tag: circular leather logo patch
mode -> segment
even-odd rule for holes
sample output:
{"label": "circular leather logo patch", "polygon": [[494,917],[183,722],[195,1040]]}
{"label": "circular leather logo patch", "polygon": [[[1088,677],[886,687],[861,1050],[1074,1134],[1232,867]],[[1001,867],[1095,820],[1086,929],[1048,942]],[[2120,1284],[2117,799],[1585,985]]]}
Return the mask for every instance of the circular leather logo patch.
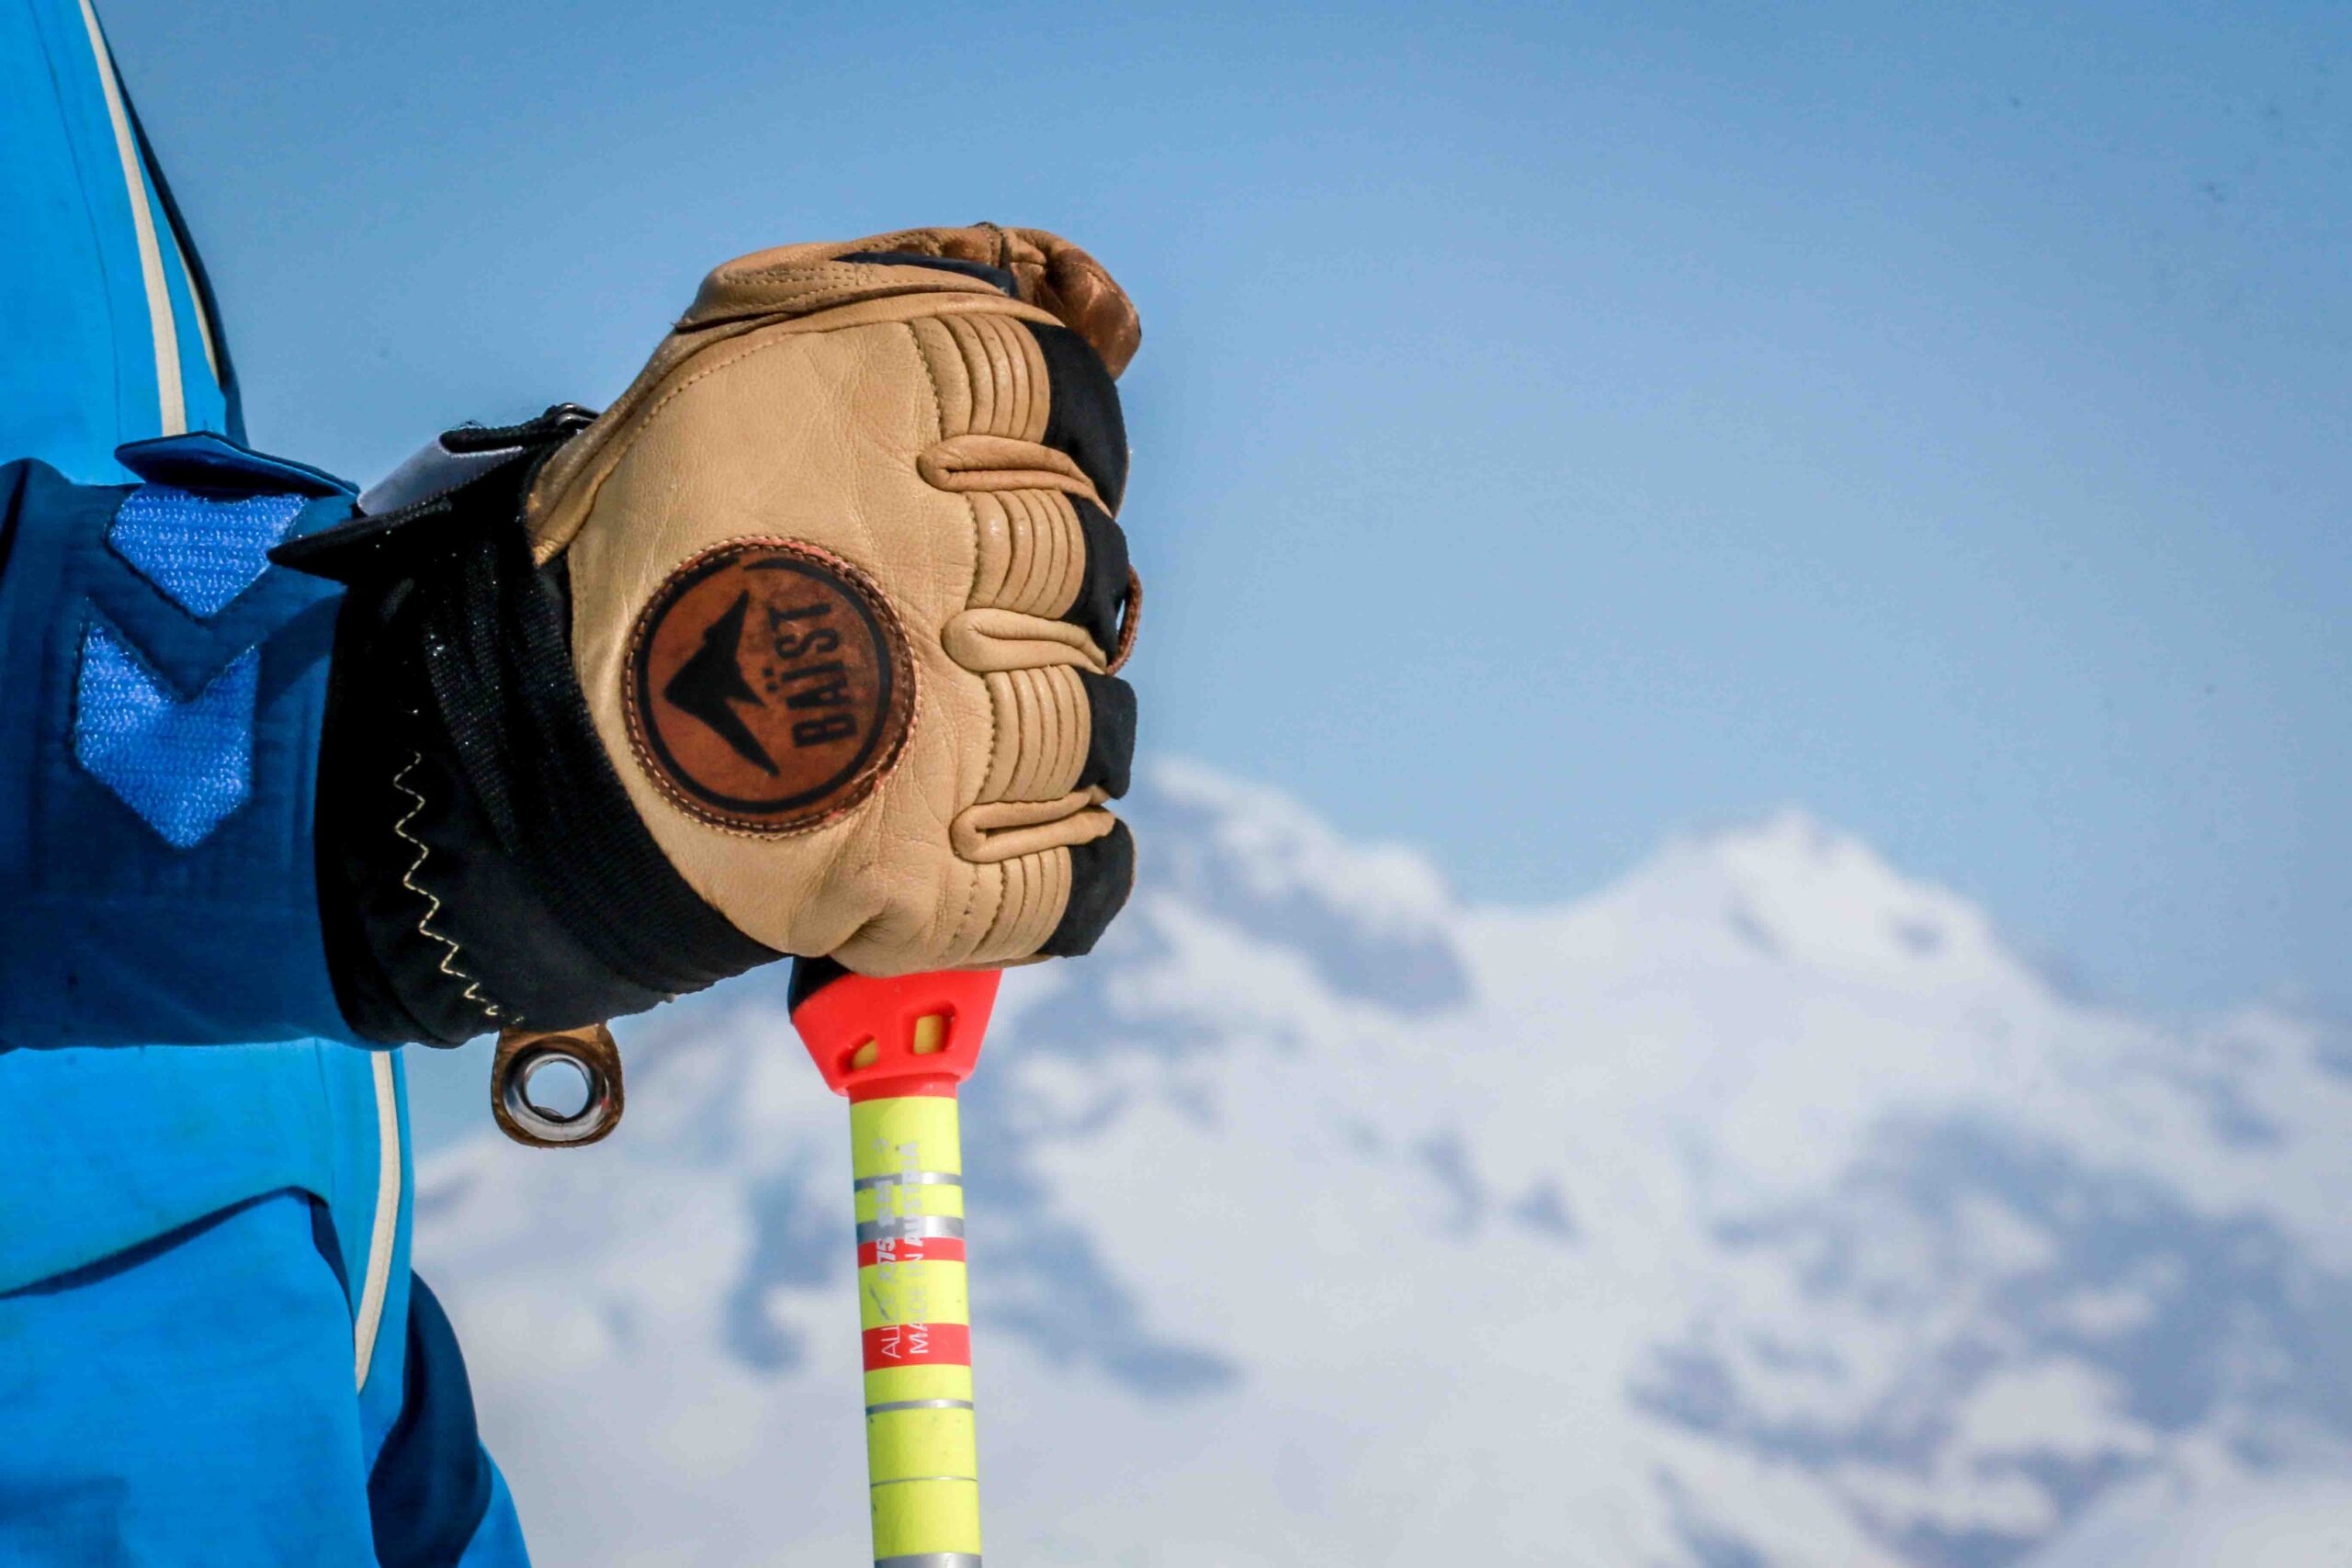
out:
{"label": "circular leather logo patch", "polygon": [[909,731],[914,679],[902,629],[878,591],[854,567],[799,542],[736,540],[703,552],[676,570],[643,610],[631,635],[627,671],[629,725],[640,762],[672,799],[705,820],[737,829],[784,832],[813,825],[860,802],[894,761]]}

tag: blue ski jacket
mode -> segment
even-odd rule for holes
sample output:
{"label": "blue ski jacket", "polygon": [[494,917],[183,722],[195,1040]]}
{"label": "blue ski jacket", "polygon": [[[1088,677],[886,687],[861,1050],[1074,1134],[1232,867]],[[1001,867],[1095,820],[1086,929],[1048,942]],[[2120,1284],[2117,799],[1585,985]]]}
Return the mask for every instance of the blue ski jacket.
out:
{"label": "blue ski jacket", "polygon": [[0,1562],[289,1562],[492,1568],[526,1560],[505,1486],[476,1439],[465,1375],[447,1323],[408,1266],[413,1186],[400,1055],[354,1044],[328,983],[312,874],[311,791],[336,589],[267,564],[274,543],[350,514],[350,487],[316,469],[244,447],[232,373],[202,274],[87,0],[0,0]]}

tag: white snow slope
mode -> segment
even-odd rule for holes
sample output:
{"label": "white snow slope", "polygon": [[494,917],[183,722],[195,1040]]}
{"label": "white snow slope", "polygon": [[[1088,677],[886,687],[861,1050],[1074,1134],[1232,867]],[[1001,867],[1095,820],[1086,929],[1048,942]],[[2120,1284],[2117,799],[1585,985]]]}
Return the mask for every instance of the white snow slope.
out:
{"label": "white snow slope", "polygon": [[[1418,858],[1346,844],[1287,801],[1188,767],[1162,765],[1137,794],[1148,877],[1102,953],[1012,976],[966,1121],[990,1559],[1029,1565],[1542,1564],[1973,1568],[2352,1564],[2352,1036],[2322,1021],[2262,1009],[2183,1032],[2070,998],[2005,947],[1984,914],[1797,812],[1670,846],[1611,889],[1553,910],[1464,907]],[[780,977],[742,980],[623,1032],[634,1073],[624,1129],[592,1151],[529,1154],[483,1134],[427,1165],[416,1254],[461,1327],[485,1424],[545,1563],[853,1564],[866,1553],[842,1107],[823,1092],[786,1021]]]}

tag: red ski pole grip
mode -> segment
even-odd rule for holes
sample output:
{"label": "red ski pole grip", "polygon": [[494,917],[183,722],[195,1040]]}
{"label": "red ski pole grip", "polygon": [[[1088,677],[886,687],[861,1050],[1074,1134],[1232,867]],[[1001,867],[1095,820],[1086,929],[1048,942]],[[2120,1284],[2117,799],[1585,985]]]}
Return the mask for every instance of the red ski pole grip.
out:
{"label": "red ski pole grip", "polygon": [[828,1087],[854,1100],[904,1095],[953,1095],[977,1062],[1001,977],[999,971],[939,971],[883,979],[856,975],[828,960],[796,959],[790,991],[791,1019]]}

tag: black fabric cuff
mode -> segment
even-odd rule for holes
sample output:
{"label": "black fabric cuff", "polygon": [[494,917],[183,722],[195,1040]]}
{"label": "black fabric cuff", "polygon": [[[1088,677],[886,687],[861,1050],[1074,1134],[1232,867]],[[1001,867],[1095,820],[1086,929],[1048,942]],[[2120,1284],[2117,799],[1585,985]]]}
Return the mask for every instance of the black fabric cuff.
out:
{"label": "black fabric cuff", "polygon": [[346,1019],[370,1040],[455,1043],[495,1027],[575,1028],[638,1011],[781,956],[739,931],[684,881],[642,823],[598,737],[571,663],[569,582],[561,562],[537,567],[521,520],[523,498],[541,461],[582,423],[584,412],[558,410],[533,424],[489,434],[523,448],[516,457],[445,495],[281,547],[280,563],[348,582],[330,682],[318,786],[318,873],[331,975]]}

